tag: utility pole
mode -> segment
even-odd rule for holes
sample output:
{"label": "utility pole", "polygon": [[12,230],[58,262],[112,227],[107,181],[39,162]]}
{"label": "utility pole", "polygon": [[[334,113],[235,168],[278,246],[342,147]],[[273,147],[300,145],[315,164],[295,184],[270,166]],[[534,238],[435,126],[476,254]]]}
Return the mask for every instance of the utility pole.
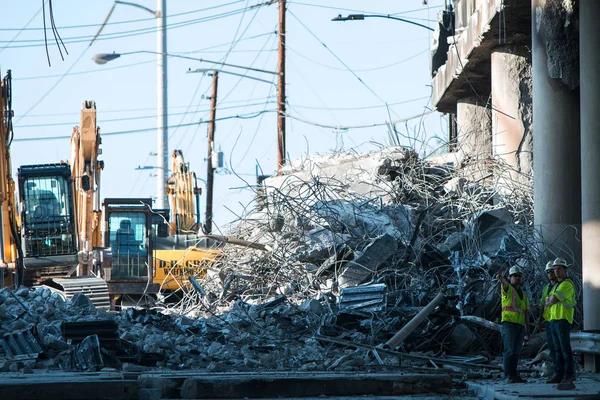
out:
{"label": "utility pole", "polygon": [[216,126],[215,126],[217,98],[218,78],[218,71],[214,70],[212,73],[212,91],[211,100],[210,117],[208,127],[208,146],[207,169],[207,182],[206,205],[205,226],[206,234],[212,234],[212,219],[213,197],[214,175],[214,169],[212,163],[212,157],[215,132]]}
{"label": "utility pole", "polygon": [[158,170],[157,185],[157,195],[156,208],[161,209],[169,207],[166,203],[166,182],[168,178],[168,156],[167,111],[168,107],[167,98],[167,47],[166,24],[166,0],[157,0],[156,18],[158,35],[157,36],[157,73],[158,77],[157,98],[157,113],[158,117],[157,136],[157,166]]}
{"label": "utility pole", "polygon": [[285,77],[285,39],[286,31],[285,27],[286,13],[286,0],[279,0],[279,20],[278,43],[278,117],[277,123],[278,133],[278,161],[277,168],[279,171],[285,163],[286,153],[286,134],[285,130],[286,114]]}

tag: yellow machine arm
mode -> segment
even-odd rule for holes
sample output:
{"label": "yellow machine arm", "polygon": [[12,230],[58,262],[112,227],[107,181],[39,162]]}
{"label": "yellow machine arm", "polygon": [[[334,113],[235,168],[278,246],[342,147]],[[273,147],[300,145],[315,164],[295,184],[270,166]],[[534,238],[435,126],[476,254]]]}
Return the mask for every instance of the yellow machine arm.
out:
{"label": "yellow machine arm", "polygon": [[11,175],[10,145],[12,140],[12,121],[11,94],[11,71],[8,70],[5,78],[3,78],[0,84],[1,93],[0,100],[0,217],[0,269],[0,287],[12,283],[11,279],[12,274],[6,274],[7,269],[14,271],[18,257],[17,248],[17,243],[15,239],[17,226],[15,207],[15,183]]}
{"label": "yellow machine arm", "polygon": [[197,218],[198,212],[198,197],[200,190],[196,184],[196,176],[194,172],[190,171],[188,164],[185,163],[181,150],[174,150],[172,154],[172,173],[167,181],[167,194],[169,201],[171,213],[170,230],[170,234],[196,234],[199,226]]}
{"label": "yellow machine arm", "polygon": [[101,152],[100,148],[101,141],[100,134],[96,119],[96,106],[94,101],[84,101],[79,126],[73,128],[71,139],[71,158],[70,162],[72,174],[74,180],[75,198],[75,212],[77,220],[79,239],[79,246],[82,256],[80,262],[80,275],[87,275],[91,272],[92,262],[90,255],[93,248],[101,245],[101,229],[102,214],[100,204],[100,175],[104,165],[103,161],[99,161],[98,157]]}

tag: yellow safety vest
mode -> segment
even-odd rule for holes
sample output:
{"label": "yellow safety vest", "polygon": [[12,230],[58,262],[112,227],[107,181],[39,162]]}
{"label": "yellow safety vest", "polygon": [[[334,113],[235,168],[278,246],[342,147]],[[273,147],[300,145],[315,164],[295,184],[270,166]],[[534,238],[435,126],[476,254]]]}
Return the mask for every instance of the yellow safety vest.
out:
{"label": "yellow safety vest", "polygon": [[575,290],[573,282],[568,277],[566,279],[554,286],[550,294],[555,296],[560,302],[553,304],[550,308],[550,315],[551,321],[565,319],[572,325],[576,303],[575,296]]}
{"label": "yellow safety vest", "polygon": [[542,316],[543,320],[549,322],[551,319],[551,307],[546,307],[545,303],[547,299],[550,295],[551,289],[552,291],[553,286],[552,284],[548,284],[544,289],[541,299],[540,303],[540,307],[541,307],[543,311]]}
{"label": "yellow safety vest", "polygon": [[505,290],[504,285],[501,285],[502,287],[501,291],[502,295],[502,311],[501,322],[510,322],[525,325],[525,313],[529,311],[530,305],[529,300],[526,293],[522,290],[523,297],[521,299],[519,296],[516,289],[511,285],[508,286],[508,290]]}

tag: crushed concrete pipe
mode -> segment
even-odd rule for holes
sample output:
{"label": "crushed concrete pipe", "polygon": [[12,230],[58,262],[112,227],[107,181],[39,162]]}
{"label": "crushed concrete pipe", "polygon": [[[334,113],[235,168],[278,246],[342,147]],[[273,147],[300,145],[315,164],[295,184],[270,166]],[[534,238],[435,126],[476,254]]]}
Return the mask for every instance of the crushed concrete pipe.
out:
{"label": "crushed concrete pipe", "polygon": [[415,330],[426,317],[430,315],[437,306],[444,300],[444,296],[442,292],[439,292],[435,298],[414,317],[399,331],[390,339],[384,344],[386,348],[394,349],[400,345],[406,338],[411,333]]}
{"label": "crushed concrete pipe", "polygon": [[500,332],[501,331],[501,327],[500,325],[480,317],[472,316],[461,316],[460,319],[464,321],[470,322],[484,327],[492,330]]}

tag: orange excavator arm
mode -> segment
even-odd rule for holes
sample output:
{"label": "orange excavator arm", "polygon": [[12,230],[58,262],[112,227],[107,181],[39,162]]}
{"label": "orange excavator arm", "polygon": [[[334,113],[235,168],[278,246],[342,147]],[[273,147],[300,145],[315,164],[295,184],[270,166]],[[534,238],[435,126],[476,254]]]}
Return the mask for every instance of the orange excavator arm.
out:
{"label": "orange excavator arm", "polygon": [[200,190],[197,186],[196,177],[195,173],[189,169],[188,165],[184,160],[182,150],[174,150],[172,154],[172,173],[167,181],[167,194],[171,211],[170,234],[195,234],[198,230],[198,197]]}
{"label": "orange excavator arm", "polygon": [[97,158],[101,152],[100,148],[101,140],[96,118],[96,106],[94,101],[85,101],[82,108],[79,126],[73,128],[71,139],[71,158],[70,162],[72,174],[74,180],[75,198],[75,212],[77,219],[79,238],[79,246],[82,256],[80,262],[80,275],[88,275],[92,269],[92,260],[91,253],[93,248],[101,245],[101,229],[102,213],[100,205],[100,178],[104,163]]}
{"label": "orange excavator arm", "polygon": [[0,287],[7,285],[12,284],[11,275],[8,271],[14,272],[19,258],[18,254],[17,223],[15,207],[15,183],[11,175],[12,172],[11,167],[10,146],[12,141],[12,119],[13,113],[11,105],[11,72],[10,69],[0,83],[0,89],[1,93],[0,98],[0,269]]}

